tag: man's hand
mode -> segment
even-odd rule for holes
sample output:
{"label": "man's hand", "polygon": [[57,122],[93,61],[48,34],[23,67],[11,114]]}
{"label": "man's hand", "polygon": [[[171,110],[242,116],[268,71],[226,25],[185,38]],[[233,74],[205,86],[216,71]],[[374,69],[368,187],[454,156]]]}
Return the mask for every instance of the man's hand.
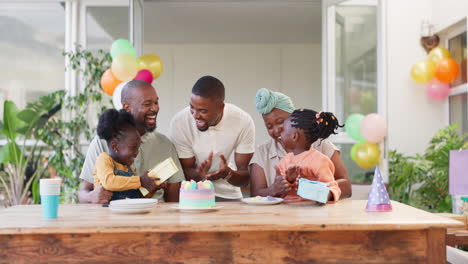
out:
{"label": "man's hand", "polygon": [[208,159],[200,163],[196,169],[197,174],[201,177],[202,180],[207,178],[208,174],[209,169],[210,170],[212,163],[213,156],[213,152],[210,152]]}
{"label": "man's hand", "polygon": [[[156,189],[152,192],[148,192],[148,194],[144,197],[147,198],[152,198],[158,190],[162,189],[166,191],[167,186],[167,182],[163,182],[165,183],[162,183],[158,185],[156,185]],[[154,182],[161,179],[158,178],[151,178]]]}
{"label": "man's hand", "polygon": [[89,193],[90,201],[91,203],[98,204],[108,204],[112,197],[112,192],[110,191],[105,190],[103,186],[101,185],[97,187],[96,187]]}
{"label": "man's hand", "polygon": [[220,167],[216,172],[209,174],[206,175],[206,178],[211,181],[217,180],[221,178],[225,178],[231,171],[231,170],[227,164],[227,162],[224,156],[225,155],[220,154],[219,156],[221,160]]}

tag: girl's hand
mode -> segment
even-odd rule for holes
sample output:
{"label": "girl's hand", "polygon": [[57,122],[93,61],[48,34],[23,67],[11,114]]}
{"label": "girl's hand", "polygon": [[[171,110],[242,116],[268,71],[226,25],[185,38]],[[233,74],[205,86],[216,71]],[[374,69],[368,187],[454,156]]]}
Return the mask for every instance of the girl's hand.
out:
{"label": "girl's hand", "polygon": [[270,186],[271,196],[278,197],[285,197],[291,190],[290,184],[280,175],[277,175],[273,184]]}
{"label": "girl's hand", "polygon": [[292,184],[297,181],[298,175],[299,175],[298,170],[299,168],[296,166],[291,166],[287,169],[286,174],[286,178],[288,182]]}
{"label": "girl's hand", "polygon": [[141,186],[145,188],[151,193],[155,191],[156,191],[157,187],[154,181],[155,181],[155,178],[152,178],[146,175],[148,174],[146,172],[144,175],[140,176],[140,178]]}

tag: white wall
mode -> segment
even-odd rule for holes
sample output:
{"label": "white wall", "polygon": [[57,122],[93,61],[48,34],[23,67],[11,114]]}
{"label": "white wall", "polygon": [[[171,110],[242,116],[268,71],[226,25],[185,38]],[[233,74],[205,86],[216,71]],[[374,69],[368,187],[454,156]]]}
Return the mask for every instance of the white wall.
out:
{"label": "white wall", "polygon": [[422,153],[426,148],[430,139],[437,131],[445,126],[447,117],[445,103],[434,102],[427,98],[424,85],[418,84],[411,79],[410,72],[412,65],[418,61],[427,59],[427,55],[420,45],[420,37],[421,21],[431,17],[433,11],[431,2],[424,0],[394,0],[386,1],[387,31],[387,82],[388,132],[388,146],[390,150],[396,149],[407,154]]}
{"label": "white wall", "polygon": [[220,79],[226,87],[226,102],[235,104],[250,113],[254,120],[257,132],[256,143],[262,143],[268,136],[261,117],[255,110],[254,99],[256,91],[263,87],[283,92],[289,95],[297,107],[306,107],[316,109],[321,109],[321,46],[316,44],[220,44],[169,44],[165,45],[157,44],[145,44],[143,53],[154,53],[161,57],[164,67],[162,75],[152,83],[159,95],[161,108],[158,118],[158,130],[163,133],[167,133],[169,121],[175,113],[188,105],[192,86],[198,78],[204,75],[212,75]]}
{"label": "white wall", "polygon": [[467,18],[468,14],[468,1],[464,0],[432,0],[432,15],[430,19],[430,23],[435,25],[435,31],[439,31],[452,25],[462,20]]}

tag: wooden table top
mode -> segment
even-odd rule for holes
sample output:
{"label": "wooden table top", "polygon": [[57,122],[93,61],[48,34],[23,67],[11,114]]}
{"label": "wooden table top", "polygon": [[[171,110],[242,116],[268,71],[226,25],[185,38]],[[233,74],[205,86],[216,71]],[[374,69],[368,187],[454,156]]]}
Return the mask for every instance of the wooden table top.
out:
{"label": "wooden table top", "polygon": [[353,230],[401,230],[458,227],[464,226],[461,222],[433,214],[396,202],[392,200],[393,211],[389,212],[369,213],[365,211],[366,200],[342,200],[335,204],[320,206],[308,202],[265,206],[250,205],[239,202],[216,203],[223,207],[216,211],[203,213],[185,213],[169,207],[175,203],[160,203],[151,213],[127,215],[112,213],[109,208],[91,204],[74,204],[60,205],[58,219],[41,219],[41,205],[28,205],[16,206],[0,210],[0,234],[33,234],[88,233],[162,232],[207,232],[230,231],[316,231]]}

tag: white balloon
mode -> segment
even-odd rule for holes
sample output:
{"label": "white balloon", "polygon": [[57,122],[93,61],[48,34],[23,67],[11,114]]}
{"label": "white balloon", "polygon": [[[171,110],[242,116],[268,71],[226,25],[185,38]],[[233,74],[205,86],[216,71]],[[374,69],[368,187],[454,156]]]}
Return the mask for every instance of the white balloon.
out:
{"label": "white balloon", "polygon": [[127,80],[127,82],[123,82],[118,85],[115,90],[113,94],[113,99],[112,97],[114,108],[118,110],[122,109],[121,96],[123,88],[128,82]]}

